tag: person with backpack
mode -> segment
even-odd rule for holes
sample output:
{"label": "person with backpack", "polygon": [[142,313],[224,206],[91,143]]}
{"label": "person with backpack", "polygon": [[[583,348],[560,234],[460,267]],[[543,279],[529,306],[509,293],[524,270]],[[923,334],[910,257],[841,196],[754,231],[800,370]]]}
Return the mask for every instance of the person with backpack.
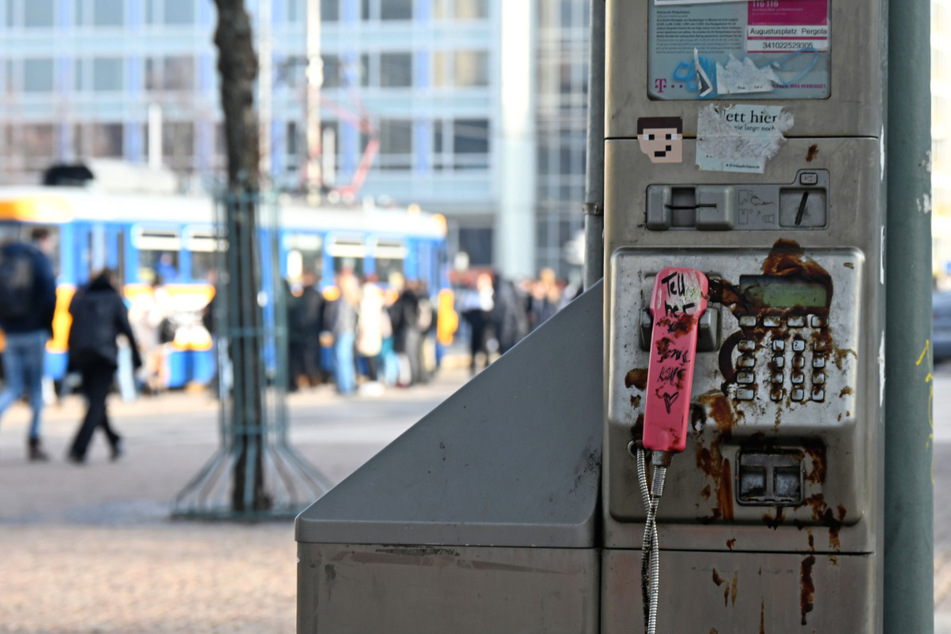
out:
{"label": "person with backpack", "polygon": [[0,323],[6,342],[2,357],[6,385],[0,396],[0,417],[25,392],[29,397],[32,413],[28,435],[27,458],[32,461],[44,461],[49,458],[42,447],[40,432],[43,397],[42,385],[46,344],[53,334],[53,320],[56,304],[56,282],[48,253],[51,239],[48,229],[37,227],[31,233],[31,243],[11,242],[0,248]]}
{"label": "person with backpack", "polygon": [[110,425],[106,403],[118,364],[117,335],[124,335],[132,352],[134,369],[141,368],[142,362],[128,316],[128,311],[118,290],[115,274],[110,269],[104,269],[74,295],[69,308],[72,321],[68,341],[71,366],[80,372],[82,379],[82,391],[87,400],[87,411],[71,445],[68,455],[69,460],[78,464],[85,462],[88,447],[96,427],[102,427],[110,446],[112,459],[116,460],[123,452],[121,438]]}

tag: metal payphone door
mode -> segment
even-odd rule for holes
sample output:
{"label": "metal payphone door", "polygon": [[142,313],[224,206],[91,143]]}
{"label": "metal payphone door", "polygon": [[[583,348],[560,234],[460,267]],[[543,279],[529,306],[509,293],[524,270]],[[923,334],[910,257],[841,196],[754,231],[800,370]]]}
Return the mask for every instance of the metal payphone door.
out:
{"label": "metal payphone door", "polygon": [[[881,627],[883,264],[881,70],[881,4],[816,0],[680,5],[653,1],[608,3],[606,184],[606,399],[602,632],[627,632],[641,617],[640,553],[645,515],[631,451],[640,438],[648,389],[650,318],[646,311],[654,278],[663,267],[689,267],[709,279],[708,308],[701,321],[691,393],[675,397],[691,399],[686,450],[672,458],[656,520],[660,547],[659,631],[712,632],[756,631],[879,631]],[[748,93],[731,93],[730,55],[741,65],[765,68],[771,58],[761,56],[759,37],[801,46],[782,34],[811,32],[815,28],[816,69],[802,92],[786,91],[776,82]],[[692,49],[681,70],[713,88],[706,96],[688,86],[660,94],[661,79],[673,81],[677,66],[665,67],[688,43]],[[716,47],[716,29],[731,33],[735,42]],[[631,25],[648,25],[648,38],[631,38]],[[693,39],[669,35],[676,28],[698,29]],[[759,27],[796,18],[809,23]]]}

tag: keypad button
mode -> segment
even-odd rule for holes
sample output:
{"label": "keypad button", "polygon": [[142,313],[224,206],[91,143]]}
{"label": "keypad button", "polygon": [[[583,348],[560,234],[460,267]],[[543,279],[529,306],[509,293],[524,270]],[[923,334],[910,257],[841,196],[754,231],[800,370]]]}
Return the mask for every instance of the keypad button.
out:
{"label": "keypad button", "polygon": [[752,384],[755,378],[753,372],[739,372],[736,377],[737,383],[742,384]]}
{"label": "keypad button", "polygon": [[772,357],[772,363],[774,368],[778,369],[782,369],[785,365],[785,361],[784,357],[780,356]]}
{"label": "keypad button", "polygon": [[793,384],[800,384],[804,383],[804,374],[800,372],[792,372],[790,379]]}
{"label": "keypad button", "polygon": [[765,316],[763,319],[763,323],[764,327],[773,328],[777,328],[781,326],[781,319],[777,316]]}
{"label": "keypad button", "polygon": [[792,348],[794,352],[803,352],[806,347],[806,341],[800,338],[797,338],[792,341]]}
{"label": "keypad button", "polygon": [[744,354],[739,357],[737,361],[737,367],[744,368],[751,368],[755,367],[755,357],[751,355]]}
{"label": "keypad button", "polygon": [[774,372],[771,377],[772,383],[777,384],[782,384],[784,381],[784,374],[781,372]]}
{"label": "keypad button", "polygon": [[810,327],[815,328],[822,328],[826,327],[826,319],[818,315],[809,315],[808,321]]}
{"label": "keypad button", "polygon": [[804,390],[800,388],[796,388],[791,391],[790,399],[794,401],[803,401],[805,397]]}
{"label": "keypad button", "polygon": [[823,352],[828,349],[828,345],[826,341],[818,340],[815,340],[812,347],[814,351],[819,352]]}
{"label": "keypad button", "polygon": [[826,375],[822,372],[814,372],[812,380],[814,384],[824,384],[826,380]]}
{"label": "keypad button", "polygon": [[755,390],[747,388],[738,388],[736,392],[736,400],[750,401],[755,398]]}
{"label": "keypad button", "polygon": [[811,397],[813,401],[824,401],[824,390],[820,387],[814,387],[812,391]]}
{"label": "keypad button", "polygon": [[793,367],[801,369],[805,367],[805,358],[801,355],[795,355],[793,358]]}
{"label": "keypad button", "polygon": [[782,400],[785,392],[782,388],[776,388],[771,391],[771,400],[778,402]]}
{"label": "keypad button", "polygon": [[792,328],[800,328],[805,326],[806,321],[804,316],[800,315],[788,316],[787,325]]}
{"label": "keypad button", "polygon": [[751,328],[756,327],[757,323],[757,319],[755,315],[741,315],[738,319],[740,327],[747,328]]}
{"label": "keypad button", "polygon": [[812,366],[815,368],[824,368],[826,365],[826,361],[825,357],[819,356],[815,356],[813,359]]}
{"label": "keypad button", "polygon": [[783,340],[774,339],[771,344],[774,351],[781,351],[785,350],[785,341]]}
{"label": "keypad button", "polygon": [[756,344],[754,340],[747,339],[739,340],[738,346],[737,346],[739,350],[744,352],[753,351],[756,349]]}

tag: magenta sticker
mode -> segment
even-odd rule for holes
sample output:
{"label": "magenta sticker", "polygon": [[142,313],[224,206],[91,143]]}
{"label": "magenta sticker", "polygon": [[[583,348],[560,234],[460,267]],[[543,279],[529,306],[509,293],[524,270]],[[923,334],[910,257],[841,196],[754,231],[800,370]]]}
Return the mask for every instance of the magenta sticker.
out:
{"label": "magenta sticker", "polygon": [[789,26],[828,24],[828,0],[753,0],[748,3],[748,25]]}

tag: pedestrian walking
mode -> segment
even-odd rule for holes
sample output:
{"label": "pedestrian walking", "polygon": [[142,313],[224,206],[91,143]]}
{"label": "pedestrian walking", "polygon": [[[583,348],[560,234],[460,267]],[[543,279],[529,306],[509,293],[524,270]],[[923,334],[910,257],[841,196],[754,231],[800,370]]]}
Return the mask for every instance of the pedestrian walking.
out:
{"label": "pedestrian walking", "polygon": [[82,379],[82,391],[87,400],[87,412],[73,440],[68,456],[72,462],[83,463],[93,434],[97,427],[102,427],[110,445],[112,460],[118,459],[123,450],[121,438],[110,425],[107,409],[107,399],[117,367],[118,346],[117,335],[124,335],[133,354],[133,365],[137,370],[142,363],[123,299],[117,289],[117,282],[112,271],[106,269],[99,273],[74,296],[69,309],[72,319],[69,340],[70,363],[80,372]]}
{"label": "pedestrian walking", "polygon": [[46,343],[54,333],[52,327],[56,304],[56,283],[49,255],[51,239],[48,229],[38,227],[31,231],[31,243],[11,242],[0,248],[0,325],[5,335],[6,343],[2,358],[6,386],[0,396],[0,417],[25,392],[29,397],[32,413],[28,435],[27,456],[30,461],[44,461],[48,459],[41,442],[41,414],[43,406],[43,391],[42,386]]}
{"label": "pedestrian walking", "polygon": [[335,378],[338,392],[344,395],[351,394],[356,390],[355,344],[358,310],[361,297],[361,288],[358,280],[352,271],[344,270],[337,278],[340,296],[333,305],[331,330],[333,338]]}
{"label": "pedestrian walking", "polygon": [[377,395],[382,394],[383,384],[380,380],[383,340],[391,334],[392,328],[389,315],[384,306],[385,302],[382,289],[376,284],[375,277],[366,280],[363,284],[358,312],[356,340],[356,349],[366,369],[367,382],[360,387],[360,394]]}

